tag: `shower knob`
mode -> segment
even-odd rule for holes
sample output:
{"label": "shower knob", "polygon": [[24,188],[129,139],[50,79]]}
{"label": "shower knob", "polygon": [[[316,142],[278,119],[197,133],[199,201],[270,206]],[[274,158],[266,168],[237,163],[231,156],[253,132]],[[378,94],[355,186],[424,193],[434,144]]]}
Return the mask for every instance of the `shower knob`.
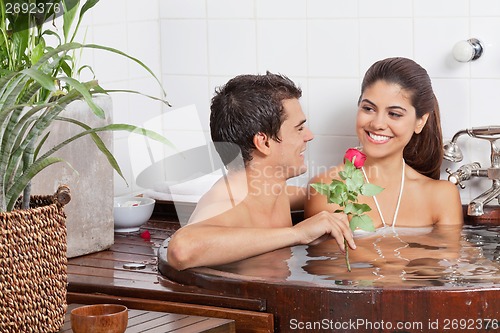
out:
{"label": "shower knob", "polygon": [[479,40],[475,38],[471,38],[471,39],[460,41],[455,44],[453,48],[453,55],[455,59],[460,62],[469,62],[478,59],[482,54],[484,50],[483,45]]}

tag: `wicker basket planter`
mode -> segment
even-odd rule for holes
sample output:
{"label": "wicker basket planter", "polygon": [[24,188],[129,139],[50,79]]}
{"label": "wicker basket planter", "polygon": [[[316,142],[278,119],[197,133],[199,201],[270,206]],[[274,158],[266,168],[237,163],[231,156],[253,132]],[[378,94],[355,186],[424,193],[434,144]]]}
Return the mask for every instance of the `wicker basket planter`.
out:
{"label": "wicker basket planter", "polygon": [[60,187],[54,196],[32,196],[30,210],[17,210],[0,214],[0,332],[58,332],[63,325],[66,308],[67,275],[66,238],[66,227],[63,207],[70,199],[68,187]]}

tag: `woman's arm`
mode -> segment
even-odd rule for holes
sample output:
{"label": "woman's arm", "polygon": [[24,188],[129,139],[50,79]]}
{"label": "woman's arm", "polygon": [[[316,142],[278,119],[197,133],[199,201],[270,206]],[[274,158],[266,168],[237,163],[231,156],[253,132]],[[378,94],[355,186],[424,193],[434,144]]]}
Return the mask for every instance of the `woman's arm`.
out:
{"label": "woman's arm", "polygon": [[330,171],[314,177],[310,179],[307,189],[308,191],[304,207],[304,218],[310,217],[320,212],[324,211],[333,212],[338,209],[340,209],[338,205],[328,203],[326,196],[319,193],[313,188],[310,185],[314,183],[319,183],[330,184],[332,180],[331,171]]}

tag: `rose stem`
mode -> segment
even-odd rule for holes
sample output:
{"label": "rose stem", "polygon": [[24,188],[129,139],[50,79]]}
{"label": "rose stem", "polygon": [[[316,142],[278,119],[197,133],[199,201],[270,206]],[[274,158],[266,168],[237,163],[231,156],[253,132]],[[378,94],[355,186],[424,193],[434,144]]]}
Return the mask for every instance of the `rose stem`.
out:
{"label": "rose stem", "polygon": [[345,251],[345,259],[347,267],[348,272],[351,272],[350,262],[349,261],[349,256],[347,240],[344,239]]}

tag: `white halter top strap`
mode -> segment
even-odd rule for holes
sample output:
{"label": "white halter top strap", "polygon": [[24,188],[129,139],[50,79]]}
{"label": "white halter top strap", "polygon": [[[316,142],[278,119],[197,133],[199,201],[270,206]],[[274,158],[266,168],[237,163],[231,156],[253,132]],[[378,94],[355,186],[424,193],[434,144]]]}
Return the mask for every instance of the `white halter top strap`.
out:
{"label": "white halter top strap", "polygon": [[[403,158],[402,174],[401,179],[400,190],[396,207],[392,223],[392,229],[395,230],[395,227],[402,197],[405,180],[405,162]],[[388,226],[387,225],[382,214],[380,206],[376,197],[377,196],[373,196],[374,201],[378,211],[380,217],[384,227]],[[370,183],[365,171],[363,167],[361,167],[364,176],[367,183]]]}

